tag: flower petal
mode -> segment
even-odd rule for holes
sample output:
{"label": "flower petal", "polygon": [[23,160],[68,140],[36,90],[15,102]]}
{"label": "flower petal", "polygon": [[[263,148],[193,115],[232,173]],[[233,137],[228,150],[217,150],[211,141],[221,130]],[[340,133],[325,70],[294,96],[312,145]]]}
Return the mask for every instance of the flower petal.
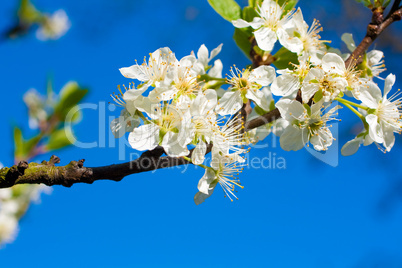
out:
{"label": "flower petal", "polygon": [[198,165],[202,164],[204,161],[207,148],[206,144],[205,143],[201,138],[196,146],[191,156],[192,162],[193,164]]}
{"label": "flower petal", "polygon": [[139,127],[134,129],[129,135],[128,140],[130,144],[134,149],[142,151],[147,150],[151,150],[158,146],[159,133],[159,129],[157,125],[150,123],[152,124],[143,125]]}
{"label": "flower petal", "polygon": [[284,74],[277,77],[276,78],[273,82],[271,86],[271,90],[273,95],[280,96],[287,96],[291,95],[300,88],[300,84],[299,79],[298,77],[291,74]]}
{"label": "flower petal", "polygon": [[322,59],[322,67],[325,72],[334,73],[341,75],[342,75],[346,72],[345,63],[342,58],[338,55],[334,53],[327,53]]}
{"label": "flower petal", "polygon": [[262,86],[267,86],[272,83],[276,76],[275,69],[271,66],[267,66],[263,65],[256,68],[251,71],[249,78],[250,81],[255,82]]}
{"label": "flower petal", "polygon": [[283,150],[288,151],[292,151],[290,150],[296,151],[302,149],[304,146],[308,141],[308,137],[307,133],[304,129],[300,129],[291,125],[289,125],[284,131],[282,135],[280,137],[280,145]]}
{"label": "flower petal", "polygon": [[394,85],[396,78],[397,77],[393,74],[389,74],[385,79],[384,88],[384,97],[386,97],[389,92],[392,88],[393,84]]}
{"label": "flower petal", "polygon": [[360,146],[360,145],[363,141],[363,138],[361,137],[355,137],[355,138],[349,141],[343,146],[341,150],[341,154],[344,156],[349,156],[355,154],[358,150]]}
{"label": "flower petal", "polygon": [[226,92],[223,96],[219,101],[217,106],[216,107],[216,111],[221,115],[235,114],[237,111],[241,109],[243,103],[240,92],[238,91],[229,91],[231,92]]}
{"label": "flower petal", "polygon": [[272,51],[273,48],[277,40],[277,36],[275,32],[270,29],[266,27],[261,27],[261,28],[254,32],[254,33],[258,47],[266,51]]}
{"label": "flower petal", "polygon": [[143,66],[135,65],[133,65],[129,67],[124,67],[119,69],[119,70],[123,76],[127,78],[136,79],[143,82],[147,81],[150,79],[148,75],[146,74]]}
{"label": "flower petal", "polygon": [[182,146],[180,142],[179,135],[178,133],[174,133],[169,131],[164,136],[161,144],[163,147],[167,155],[172,157],[176,157],[185,156],[189,154],[189,152],[187,148],[187,146]]}
{"label": "flower petal", "polygon": [[373,140],[374,141],[378,143],[383,143],[384,140],[380,124],[378,124],[378,118],[377,116],[373,114],[370,114],[366,116],[366,120],[369,125],[369,135]]}
{"label": "flower petal", "polygon": [[279,110],[282,117],[283,118],[291,122],[292,122],[296,119],[300,120],[301,118],[302,120],[305,110],[305,109],[301,103],[299,101],[295,100],[284,99],[280,99],[275,105]]}
{"label": "flower petal", "polygon": [[378,86],[374,83],[370,81],[367,82],[367,83],[359,87],[359,93],[360,91],[359,98],[361,102],[366,105],[370,108],[376,109],[378,106],[379,101],[383,98],[382,97],[381,91]]}
{"label": "flower petal", "polygon": [[237,28],[243,28],[251,26],[248,22],[242,19],[239,19],[232,21],[233,26]]}

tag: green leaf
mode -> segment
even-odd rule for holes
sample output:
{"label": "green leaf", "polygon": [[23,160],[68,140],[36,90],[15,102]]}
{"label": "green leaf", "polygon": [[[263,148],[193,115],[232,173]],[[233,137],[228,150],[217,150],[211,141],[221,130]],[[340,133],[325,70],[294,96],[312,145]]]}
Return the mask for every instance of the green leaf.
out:
{"label": "green leaf", "polygon": [[245,21],[250,22],[252,21],[254,17],[258,17],[259,16],[255,9],[256,8],[250,7],[245,7],[242,12],[242,17]]}
{"label": "green leaf", "polygon": [[76,82],[68,82],[63,88],[60,93],[60,99],[58,103],[55,108],[55,113],[59,119],[59,120],[64,121],[66,116],[70,110],[78,104],[84,97],[88,92],[87,88],[82,90]]}
{"label": "green leaf", "polygon": [[24,152],[23,150],[24,146],[24,142],[21,129],[17,127],[14,127],[14,154],[16,158],[20,158],[23,156]]}
{"label": "green leaf", "polygon": [[239,5],[233,0],[208,0],[209,3],[214,9],[217,13],[230,22],[241,18],[241,9]]}
{"label": "green leaf", "polygon": [[323,97],[323,93],[321,89],[319,90],[318,90],[315,94],[313,99],[315,103],[318,103]]}
{"label": "green leaf", "polygon": [[23,159],[27,157],[33,150],[39,142],[41,140],[42,136],[43,135],[39,134],[28,140],[24,140],[21,129],[17,127],[14,127],[14,147],[15,145],[14,152],[15,158],[19,159]]}
{"label": "green leaf", "polygon": [[31,24],[37,22],[41,22],[44,18],[44,17],[35,7],[30,1],[31,0],[21,0],[18,12],[19,19],[24,23]]}
{"label": "green leaf", "polygon": [[72,144],[72,142],[68,139],[67,134],[68,129],[67,131],[65,128],[54,131],[50,136],[48,142],[45,147],[48,151],[60,149],[67,146]]}
{"label": "green leaf", "polygon": [[294,69],[294,66],[291,64],[289,63],[297,64],[295,65],[299,64],[297,54],[295,53],[290,52],[290,51],[283,47],[280,49],[273,55],[275,59],[273,65],[279,69],[284,69],[288,68],[290,69]]}
{"label": "green leaf", "polygon": [[295,8],[295,7],[298,2],[298,0],[278,0],[279,7],[280,6],[284,6],[284,10],[283,15],[287,14],[290,11],[294,8]]}
{"label": "green leaf", "polygon": [[367,7],[372,6],[372,4],[370,0],[357,0],[355,1],[363,4]]}
{"label": "green leaf", "polygon": [[42,136],[40,133],[32,138],[24,142],[24,148],[23,146],[24,151],[24,155],[27,156],[29,155],[39,142],[41,140]]}
{"label": "green leaf", "polygon": [[82,113],[81,111],[77,109],[76,113],[75,111],[72,117],[71,118],[71,122],[74,123],[72,122],[77,122],[81,120],[82,118]]}
{"label": "green leaf", "polygon": [[248,31],[243,29],[235,28],[233,38],[237,45],[246,56],[246,57],[250,59],[251,44],[249,38],[253,35]]}
{"label": "green leaf", "polygon": [[382,6],[385,8],[390,4],[391,0],[386,0],[384,1]]}
{"label": "green leaf", "polygon": [[249,0],[248,3],[249,1],[249,6],[254,8],[260,6],[261,6],[263,0]]}

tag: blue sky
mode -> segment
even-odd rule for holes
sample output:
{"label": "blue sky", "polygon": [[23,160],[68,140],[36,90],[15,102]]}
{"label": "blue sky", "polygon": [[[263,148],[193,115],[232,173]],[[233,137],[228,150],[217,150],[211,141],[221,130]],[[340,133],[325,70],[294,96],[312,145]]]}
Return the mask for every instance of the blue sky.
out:
{"label": "blue sky", "polygon": [[[305,150],[294,152],[283,152],[270,138],[268,147],[251,150],[249,158],[285,159],[287,169],[246,169],[240,177],[245,188],[238,193],[239,201],[231,202],[223,197],[223,192],[219,189],[203,205],[195,206],[193,199],[202,170],[191,166],[182,174],[183,167],[130,176],[119,182],[102,181],[89,185],[75,185],[71,188],[55,187],[52,195],[43,195],[41,204],[32,206],[21,222],[19,235],[16,241],[0,251],[1,267],[236,267],[375,267],[400,267],[402,263],[402,192],[402,172],[400,168],[401,140],[398,136],[397,144],[390,153],[384,155],[374,146],[361,148],[355,156],[340,157],[336,169],[318,160]],[[120,67],[129,66],[160,47],[169,46],[180,59],[203,44],[211,49],[223,43],[223,49],[219,57],[224,65],[224,72],[228,72],[231,65],[244,66],[249,63],[232,41],[233,27],[214,13],[206,1],[146,1],[112,0],[62,1],[36,0],[37,7],[51,12],[64,7],[72,22],[72,27],[66,36],[55,42],[39,42],[32,34],[20,39],[0,43],[0,85],[5,95],[0,101],[3,116],[2,147],[0,161],[9,166],[12,162],[12,125],[18,123],[29,133],[26,111],[21,95],[32,87],[44,93],[47,77],[51,75],[57,90],[69,80],[75,80],[91,89],[85,102],[100,105],[106,101],[106,118],[118,115],[119,110],[109,111],[107,103],[117,85],[130,82],[117,71]],[[331,39],[336,47],[342,45],[338,39],[344,31],[352,32],[358,40],[363,37],[366,26],[359,23],[370,19],[369,11],[358,18],[339,20],[341,9],[339,1],[315,1],[301,1],[300,7],[308,24],[316,17],[324,26],[323,39]],[[98,166],[119,162],[118,148],[110,146],[100,146],[89,149],[71,147],[56,153],[64,164],[84,157],[86,166]],[[99,110],[87,109],[81,123],[75,127],[77,136],[83,142],[97,141],[100,145],[99,132],[105,136],[105,145],[109,144],[110,132],[99,119]],[[342,122],[339,126],[339,148],[355,135],[357,120],[352,113],[344,109],[341,113]],[[399,48],[384,43],[376,46],[384,50],[388,70],[397,74],[397,84],[394,89],[400,88],[401,72],[397,65],[401,58]],[[1,1],[0,6],[0,29],[5,29],[12,24],[12,14],[17,1]],[[134,151],[127,147],[124,155],[128,161]],[[356,9],[347,14],[360,14]],[[48,154],[36,160],[48,159]]]}

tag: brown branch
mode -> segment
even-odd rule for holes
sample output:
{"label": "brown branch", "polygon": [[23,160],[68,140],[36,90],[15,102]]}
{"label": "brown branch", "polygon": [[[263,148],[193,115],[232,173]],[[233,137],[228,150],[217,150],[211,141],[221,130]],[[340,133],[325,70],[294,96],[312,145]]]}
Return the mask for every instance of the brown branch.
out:
{"label": "brown branch", "polygon": [[[6,188],[18,184],[26,184],[24,183],[35,184],[42,183],[49,186],[58,185],[69,187],[76,183],[86,183],[91,184],[95,181],[100,180],[107,180],[120,181],[127,175],[181,165],[190,163],[183,158],[169,157],[170,156],[160,157],[164,152],[162,147],[158,147],[153,150],[144,152],[138,159],[125,163],[92,168],[83,166],[85,160],[71,161],[67,166],[54,166],[61,161],[57,156],[52,156],[49,162],[44,161],[40,164],[34,163],[29,163],[22,161],[10,168],[4,168],[0,169],[0,188]],[[207,151],[211,151],[211,146],[209,146]]]}
{"label": "brown branch", "polygon": [[378,14],[378,11],[373,11],[373,15],[372,22],[368,25],[366,34],[361,42],[345,62],[346,67],[352,65],[350,64],[356,65],[360,64],[363,60],[362,56],[365,52],[371,45],[378,36],[390,25],[394,22],[401,20],[402,16],[402,8],[400,7],[394,11],[394,6],[388,15],[385,20],[379,18],[383,17]]}
{"label": "brown branch", "polygon": [[[52,156],[49,162],[44,161],[40,164],[22,161],[10,168],[4,168],[0,169],[0,188],[6,188],[18,184],[37,184],[42,183],[49,186],[58,185],[69,187],[76,183],[92,183],[98,180],[108,180],[119,181],[128,175],[149,171],[182,165],[189,164],[183,157],[176,157],[162,156],[164,152],[163,148],[159,146],[153,150],[144,152],[138,159],[125,163],[99,167],[83,167],[84,160],[72,161],[67,166],[54,166],[61,161],[58,157]],[[378,11],[373,11],[373,18],[367,29],[367,33],[365,37],[352,54],[345,62],[346,66],[359,64],[363,54],[373,42],[389,25],[395,21],[401,20],[402,16],[402,7],[395,10],[395,4],[385,19],[382,18],[382,14],[378,14]],[[245,123],[244,130],[247,131],[277,120],[281,117],[279,110],[275,109],[263,115],[246,122],[248,116],[252,110],[249,102],[244,104],[240,112]],[[264,64],[270,64],[272,59],[266,60],[259,57],[251,53],[254,68]],[[207,153],[211,151],[212,145],[208,144]],[[296,99],[300,100],[300,93]]]}

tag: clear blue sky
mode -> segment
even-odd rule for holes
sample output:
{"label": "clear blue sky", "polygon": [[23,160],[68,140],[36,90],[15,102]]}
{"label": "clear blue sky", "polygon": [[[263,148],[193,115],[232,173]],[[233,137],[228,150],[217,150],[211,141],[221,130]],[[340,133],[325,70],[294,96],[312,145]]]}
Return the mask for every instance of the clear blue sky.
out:
{"label": "clear blue sky", "polygon": [[[284,157],[287,169],[247,169],[240,177],[245,188],[238,193],[239,200],[232,203],[225,199],[220,188],[203,205],[195,206],[193,199],[202,170],[189,167],[183,175],[178,168],[129,176],[119,183],[104,181],[88,185],[75,185],[71,188],[55,187],[52,195],[43,195],[41,205],[33,205],[21,222],[19,235],[16,241],[0,251],[0,267],[293,267],[400,267],[402,263],[402,172],[401,167],[402,139],[397,136],[397,144],[389,154],[384,155],[374,146],[363,148],[353,157],[339,157],[339,165],[334,168],[318,160],[306,151],[287,153],[273,146],[270,139],[270,147],[251,150],[250,157]],[[2,123],[0,161],[7,165],[12,164],[12,123],[24,124],[28,132],[26,111],[21,94],[33,87],[44,93],[47,76],[52,74],[56,90],[69,80],[76,80],[91,90],[86,102],[95,104],[111,101],[109,94],[116,90],[116,85],[130,82],[119,74],[118,68],[130,65],[160,47],[169,46],[180,58],[205,43],[209,49],[224,44],[220,57],[224,65],[224,72],[228,72],[230,65],[244,66],[249,63],[232,41],[233,27],[214,13],[206,1],[192,1],[66,0],[60,1],[36,0],[37,7],[51,12],[64,7],[72,22],[72,27],[66,36],[55,42],[39,42],[32,34],[21,39],[0,44],[0,87],[4,95],[0,101],[3,117]],[[349,29],[360,39],[364,36],[365,27],[350,19],[339,20],[339,1],[315,1],[301,1],[300,5],[309,24],[315,17],[321,21],[326,30],[322,35],[324,39],[333,39]],[[82,158],[86,159],[85,166],[99,166],[118,162],[118,148],[101,147],[83,149],[72,147],[57,153],[63,164]],[[83,121],[75,128],[79,140],[87,142],[98,141],[99,129],[106,137],[106,146],[111,135],[107,125],[103,130],[98,118],[98,110],[85,110]],[[396,74],[400,89],[402,75],[396,64],[402,60],[397,48],[379,45],[385,52],[388,69]],[[352,122],[357,122],[352,113],[342,110],[341,116],[346,125],[340,125],[339,140],[340,146],[355,135],[350,127]],[[0,30],[11,25],[16,0],[0,2]],[[107,111],[106,116],[116,116],[118,111]],[[133,150],[126,148],[125,155],[128,159]],[[369,20],[369,12],[362,19]],[[339,40],[332,44],[339,47]],[[350,14],[358,14],[354,9]]]}

